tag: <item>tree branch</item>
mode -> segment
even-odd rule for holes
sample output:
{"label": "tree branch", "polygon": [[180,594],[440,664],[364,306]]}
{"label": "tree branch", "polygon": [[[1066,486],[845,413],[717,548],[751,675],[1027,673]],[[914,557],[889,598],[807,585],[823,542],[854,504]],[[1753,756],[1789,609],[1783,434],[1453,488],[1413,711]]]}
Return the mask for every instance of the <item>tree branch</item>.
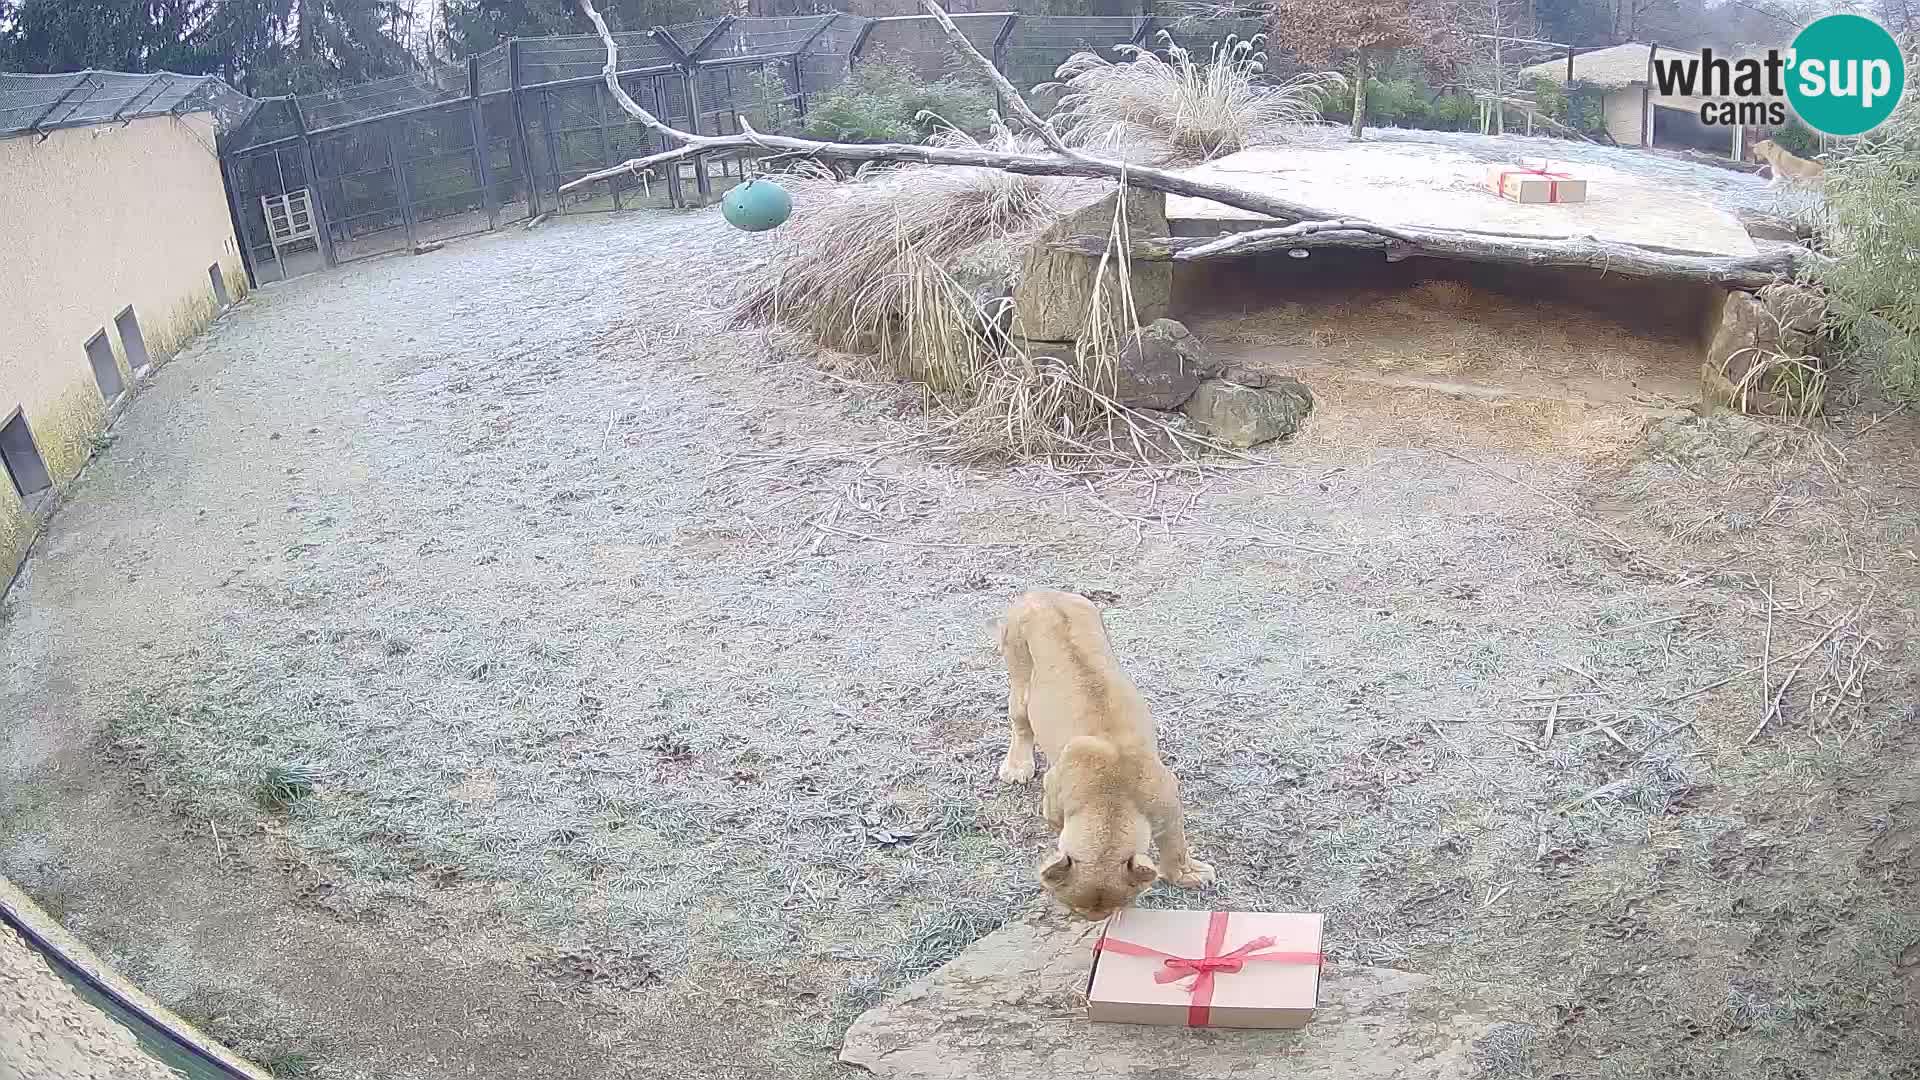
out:
{"label": "tree branch", "polygon": [[[1383,248],[1390,259],[1421,255],[1475,262],[1590,269],[1626,275],[1752,288],[1768,283],[1817,258],[1805,250],[1773,251],[1746,257],[1728,257],[1599,240],[1589,236],[1546,237],[1380,224],[1336,215],[1289,200],[1164,170],[1096,157],[1068,148],[1053,128],[1034,113],[1011,83],[967,40],[936,0],[919,0],[966,60],[999,88],[1017,118],[1047,145],[1046,155],[898,143],[848,144],[758,133],[742,118],[740,135],[709,136],[680,131],[651,114],[631,98],[619,84],[617,43],[591,0],[577,0],[607,48],[604,81],[622,109],[674,147],[583,176],[559,188],[563,193],[595,182],[712,151],[756,151],[855,163],[905,163],[994,169],[1015,174],[1106,179],[1149,190],[1202,199],[1276,219],[1277,226],[1211,238],[1136,241],[1135,257],[1150,260],[1192,261],[1299,248]],[[1097,256],[1105,251],[1107,239],[1076,237],[1054,246]]]}
{"label": "tree branch", "polygon": [[1048,149],[1063,157],[1078,158],[1085,156],[1067,147],[1053,127],[1034,113],[1020,92],[965,36],[936,0],[921,0],[921,7],[937,21],[956,50],[979,73],[994,85],[1012,113],[1041,140]]}
{"label": "tree branch", "polygon": [[[1628,276],[1757,289],[1818,260],[1814,253],[1787,244],[1749,256],[1727,256],[1656,249],[1580,236],[1536,236],[1404,227],[1385,227],[1363,222],[1331,220],[1254,230],[1212,238],[1136,238],[1129,255],[1136,260],[1188,262],[1214,258],[1242,257],[1275,251],[1330,249],[1377,249],[1395,260],[1417,255],[1480,263],[1591,270]],[[1108,250],[1110,240],[1104,236],[1074,236],[1053,243],[1055,249],[1096,257]]]}

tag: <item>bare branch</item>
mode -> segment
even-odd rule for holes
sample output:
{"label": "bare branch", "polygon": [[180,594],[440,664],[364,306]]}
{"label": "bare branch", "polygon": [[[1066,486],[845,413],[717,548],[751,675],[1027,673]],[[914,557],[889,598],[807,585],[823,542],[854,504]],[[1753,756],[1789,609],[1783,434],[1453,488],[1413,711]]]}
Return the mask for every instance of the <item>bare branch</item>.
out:
{"label": "bare branch", "polygon": [[[563,192],[618,175],[640,171],[709,151],[753,151],[857,163],[904,163],[994,169],[1014,174],[1108,179],[1138,188],[1211,201],[1274,219],[1275,226],[1214,238],[1145,240],[1136,244],[1135,258],[1184,261],[1255,254],[1263,251],[1324,247],[1381,249],[1392,260],[1419,255],[1478,262],[1590,269],[1636,276],[1754,288],[1793,273],[1797,265],[1818,257],[1801,249],[1768,251],[1754,257],[1727,257],[1602,241],[1590,236],[1543,237],[1379,224],[1337,215],[1292,201],[1167,170],[1106,159],[1071,150],[970,43],[935,0],[920,0],[971,64],[991,76],[1021,120],[1045,142],[1051,154],[1023,154],[983,149],[894,143],[863,144],[833,143],[757,132],[742,118],[740,135],[708,136],[680,131],[649,113],[626,94],[617,77],[617,44],[591,0],[577,0],[607,48],[604,79],[622,109],[675,147],[586,175],[560,187]],[[1057,247],[1080,251],[1077,237]]]}
{"label": "bare branch", "polygon": [[921,7],[937,21],[956,50],[980,74],[997,87],[1009,110],[1043,142],[1049,150],[1064,157],[1076,158],[1083,156],[1068,148],[1053,127],[1034,113],[1019,91],[966,37],[936,0],[921,0]]}

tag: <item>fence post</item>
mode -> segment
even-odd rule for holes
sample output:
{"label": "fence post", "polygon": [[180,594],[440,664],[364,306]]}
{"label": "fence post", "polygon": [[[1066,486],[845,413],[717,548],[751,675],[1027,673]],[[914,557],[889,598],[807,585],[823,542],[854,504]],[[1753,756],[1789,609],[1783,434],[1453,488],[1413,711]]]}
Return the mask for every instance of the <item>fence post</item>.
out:
{"label": "fence post", "polygon": [[480,189],[484,209],[488,217],[488,230],[493,231],[498,227],[498,204],[493,191],[489,141],[486,133],[481,95],[479,57],[471,57],[468,62],[468,93],[470,109],[470,122],[475,180]]}
{"label": "fence post", "polygon": [[849,49],[848,58],[848,68],[850,75],[855,67],[869,37],[877,24],[877,20],[870,18],[865,21]]}
{"label": "fence post", "polygon": [[1641,116],[1642,126],[1640,145],[1644,148],[1652,147],[1654,140],[1654,106],[1651,91],[1655,81],[1655,71],[1654,60],[1658,47],[1657,43],[1650,44],[1646,72],[1646,79],[1643,84]]}
{"label": "fence post", "polygon": [[524,181],[530,219],[540,217],[541,209],[537,185],[527,141],[522,99],[523,95],[520,38],[511,38],[507,43],[510,90],[510,110],[512,115],[513,131],[510,140],[510,152],[517,151],[521,174]]}
{"label": "fence post", "polygon": [[541,88],[541,110],[543,130],[543,141],[545,146],[549,171],[553,187],[554,212],[565,213],[560,188],[561,184],[560,165],[554,135],[551,101],[551,87]]}
{"label": "fence post", "polygon": [[1575,48],[1570,43],[1567,48],[1567,53],[1566,82],[1569,88],[1569,97],[1571,92],[1571,85],[1574,81],[1575,77]]}
{"label": "fence post", "polygon": [[[1006,73],[1006,48],[1019,17],[1017,13],[1008,13],[992,44],[991,57],[992,66],[1004,77]],[[1003,117],[1009,107],[1003,93],[996,87],[995,94],[997,107]]]}
{"label": "fence post", "polygon": [[[596,84],[596,96],[599,106],[599,133],[602,167],[612,167],[615,163],[612,159],[608,127],[607,100],[610,94],[603,82]],[[611,177],[607,182],[616,212],[623,209],[619,183],[620,177]]]}
{"label": "fence post", "polygon": [[418,246],[411,192],[405,174],[406,170],[402,159],[401,120],[386,121],[390,161],[400,205],[409,250],[416,250]]}
{"label": "fence post", "polygon": [[[701,134],[699,98],[699,64],[665,27],[656,26],[648,32],[673,58],[682,75],[688,111],[687,130],[693,134]],[[703,206],[711,189],[703,155],[696,154],[694,158],[696,187]],[[670,188],[675,194],[677,204],[683,203],[679,181],[679,164],[675,161],[671,166],[672,184]],[[709,34],[707,42],[714,36]]]}
{"label": "fence post", "polygon": [[[701,135],[699,101],[701,81],[700,74],[706,67],[704,58],[713,45],[730,29],[735,20],[734,16],[726,15],[685,55],[689,66],[689,89],[692,101],[690,112],[690,131]],[[694,158],[697,189],[703,206],[711,196],[711,181],[706,155],[698,154]],[[732,104],[732,94],[728,93],[728,102]],[[731,80],[729,75],[729,91],[731,91]]]}
{"label": "fence post", "polygon": [[294,118],[310,193],[309,210],[315,217],[316,234],[325,265],[330,269],[337,266],[331,235],[331,225],[321,182],[317,174],[310,136],[296,97],[288,96],[287,101]]}
{"label": "fence post", "polygon": [[250,290],[257,289],[259,286],[242,214],[240,210],[238,177],[235,167],[235,158],[231,153],[220,158],[219,162],[226,190],[228,209]]}

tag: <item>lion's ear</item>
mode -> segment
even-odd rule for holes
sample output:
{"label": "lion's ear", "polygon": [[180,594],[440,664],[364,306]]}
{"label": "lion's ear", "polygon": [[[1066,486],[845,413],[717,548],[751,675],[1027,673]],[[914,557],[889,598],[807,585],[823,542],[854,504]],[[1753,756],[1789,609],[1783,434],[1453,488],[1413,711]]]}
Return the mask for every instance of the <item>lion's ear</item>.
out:
{"label": "lion's ear", "polygon": [[1072,863],[1071,857],[1061,852],[1041,868],[1039,876],[1043,882],[1057,885],[1063,883],[1067,879]]}
{"label": "lion's ear", "polygon": [[1138,886],[1149,885],[1158,877],[1157,867],[1147,858],[1138,855],[1129,859],[1127,867],[1129,881],[1134,885]]}

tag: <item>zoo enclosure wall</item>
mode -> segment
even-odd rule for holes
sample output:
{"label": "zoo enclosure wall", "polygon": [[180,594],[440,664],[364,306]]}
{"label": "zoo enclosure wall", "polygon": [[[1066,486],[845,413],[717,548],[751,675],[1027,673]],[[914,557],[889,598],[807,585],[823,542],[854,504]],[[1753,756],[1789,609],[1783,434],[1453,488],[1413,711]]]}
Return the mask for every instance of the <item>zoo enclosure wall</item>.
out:
{"label": "zoo enclosure wall", "polygon": [[[250,274],[256,283],[485,231],[548,214],[704,204],[742,178],[748,163],[734,155],[702,155],[654,175],[625,174],[565,193],[560,188],[582,176],[668,147],[620,109],[604,83],[605,45],[595,36],[513,40],[469,61],[322,93],[264,100],[221,136],[222,163]],[[672,126],[704,134],[737,134],[740,115],[805,119],[811,102],[846,80],[860,63],[884,57],[911,67],[922,77],[978,79],[959,67],[938,24],[926,15],[877,18],[822,14],[784,17],[728,17],[616,35],[619,83],[638,103]],[[1262,32],[1259,19],[1166,19],[1118,16],[1063,17],[980,11],[952,16],[971,42],[1023,92],[1045,82],[1074,52],[1093,51],[1112,57],[1115,45],[1175,42],[1205,60],[1215,42]],[[295,238],[283,199],[305,192],[313,229]],[[1268,73],[1282,78],[1300,69],[1286,57],[1269,56]]]}

